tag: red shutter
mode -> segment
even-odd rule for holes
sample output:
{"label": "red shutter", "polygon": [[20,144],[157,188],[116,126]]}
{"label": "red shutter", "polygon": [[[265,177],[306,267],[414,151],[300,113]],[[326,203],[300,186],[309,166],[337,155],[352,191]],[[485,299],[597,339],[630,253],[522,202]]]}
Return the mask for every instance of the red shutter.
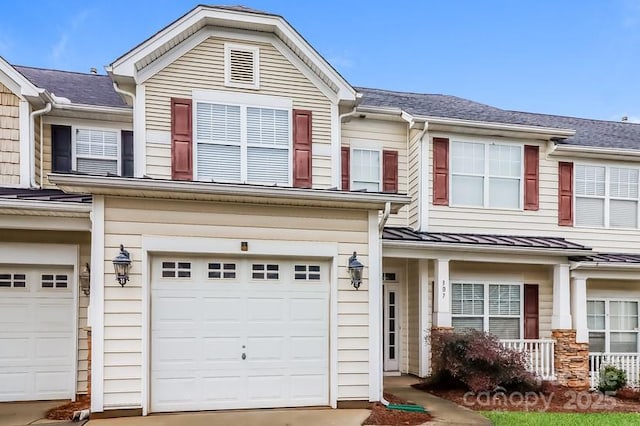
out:
{"label": "red shutter", "polygon": [[538,284],[524,284],[524,339],[539,339],[539,307]]}
{"label": "red shutter", "polygon": [[559,162],[558,169],[559,169],[558,184],[558,224],[561,226],[573,226],[573,162]]}
{"label": "red shutter", "polygon": [[449,138],[433,138],[433,205],[449,205]]}
{"label": "red shutter", "polygon": [[311,188],[312,184],[312,112],[304,110],[293,110],[293,187]]}
{"label": "red shutter", "polygon": [[346,191],[350,190],[350,147],[341,147],[341,170],[342,190]]}
{"label": "red shutter", "polygon": [[191,99],[185,99],[171,98],[171,134],[172,138],[171,153],[172,179],[177,180],[192,180],[193,176],[192,134],[192,103]]}
{"label": "red shutter", "polygon": [[398,151],[384,150],[383,153],[383,183],[382,188],[383,192],[390,193],[398,193]]}
{"label": "red shutter", "polygon": [[539,210],[539,146],[525,145],[524,150],[524,210]]}

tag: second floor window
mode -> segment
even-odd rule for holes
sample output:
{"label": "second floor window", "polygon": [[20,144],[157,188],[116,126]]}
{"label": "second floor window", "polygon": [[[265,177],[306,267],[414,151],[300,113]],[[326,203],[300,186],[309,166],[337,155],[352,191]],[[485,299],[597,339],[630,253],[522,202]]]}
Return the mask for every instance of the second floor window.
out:
{"label": "second floor window", "polygon": [[522,147],[517,145],[508,145],[500,144],[452,141],[451,146],[450,166],[451,174],[451,204],[455,206],[519,209],[522,204]]}
{"label": "second floor window", "polygon": [[196,122],[196,171],[198,180],[212,180],[218,182],[242,182],[258,184],[273,184],[290,185],[290,133],[290,110],[282,109],[215,103],[197,102],[195,118]]}
{"label": "second floor window", "polygon": [[624,228],[638,228],[638,186],[639,182],[638,169],[589,165],[575,165],[575,220],[577,226]]}
{"label": "second floor window", "polygon": [[381,154],[379,150],[361,149],[353,148],[351,155],[352,156],[351,163],[351,190],[366,190],[369,192],[380,192],[381,174]]}
{"label": "second floor window", "polygon": [[75,147],[75,158],[76,170],[84,173],[102,175],[107,173],[117,175],[119,170],[119,132],[115,131],[107,130],[86,129],[76,128]]}

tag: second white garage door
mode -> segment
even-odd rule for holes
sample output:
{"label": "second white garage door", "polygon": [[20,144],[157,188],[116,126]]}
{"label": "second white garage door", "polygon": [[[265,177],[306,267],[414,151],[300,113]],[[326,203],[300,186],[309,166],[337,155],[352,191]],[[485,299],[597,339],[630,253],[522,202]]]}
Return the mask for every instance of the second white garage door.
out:
{"label": "second white garage door", "polygon": [[157,257],[152,263],[151,376],[151,412],[329,405],[329,263],[307,260],[192,258]]}

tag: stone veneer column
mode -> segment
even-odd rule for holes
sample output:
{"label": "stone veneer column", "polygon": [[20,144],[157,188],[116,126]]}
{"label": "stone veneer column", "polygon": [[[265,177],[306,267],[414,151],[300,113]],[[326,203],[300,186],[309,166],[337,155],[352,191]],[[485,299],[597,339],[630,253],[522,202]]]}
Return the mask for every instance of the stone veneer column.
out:
{"label": "stone veneer column", "polygon": [[555,368],[558,384],[577,390],[588,390],[590,386],[589,373],[589,354],[588,343],[576,343],[576,330],[570,329],[556,329],[552,331],[552,337],[556,340],[554,356]]}

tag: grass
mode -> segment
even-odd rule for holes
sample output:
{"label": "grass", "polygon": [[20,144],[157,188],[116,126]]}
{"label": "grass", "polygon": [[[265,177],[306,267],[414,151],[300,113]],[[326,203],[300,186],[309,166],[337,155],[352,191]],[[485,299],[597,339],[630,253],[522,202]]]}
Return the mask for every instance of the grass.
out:
{"label": "grass", "polygon": [[640,424],[640,414],[636,413],[552,413],[530,412],[512,412],[486,411],[481,413],[491,420],[495,426],[545,426],[549,425],[558,426],[628,426]]}

